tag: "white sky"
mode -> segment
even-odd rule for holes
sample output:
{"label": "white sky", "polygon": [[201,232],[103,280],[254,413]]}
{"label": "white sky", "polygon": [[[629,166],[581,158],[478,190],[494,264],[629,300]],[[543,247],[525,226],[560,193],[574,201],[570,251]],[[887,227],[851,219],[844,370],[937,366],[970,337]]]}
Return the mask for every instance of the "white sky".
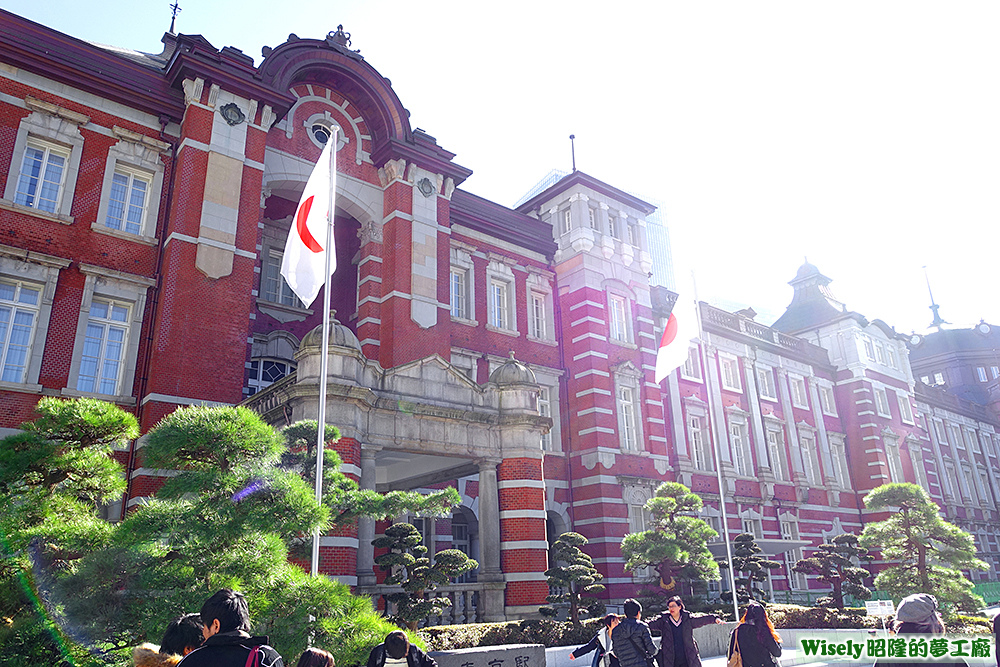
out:
{"label": "white sky", "polygon": [[[203,34],[217,49],[231,44],[260,61],[260,47],[280,45],[291,31],[304,38],[321,38],[342,22],[369,63],[390,80],[412,120],[475,172],[463,188],[509,206],[552,168],[570,169],[568,134],[576,134],[577,168],[618,187],[662,200],[675,244],[675,258],[695,268],[700,298],[732,309],[751,304],[766,324],[780,316],[791,297],[790,280],[805,256],[833,281],[832,290],[850,308],[906,331],[926,329],[931,317],[922,268],[926,264],[943,318],[963,327],[983,318],[1000,325],[1000,302],[992,295],[1000,213],[997,186],[1000,164],[1000,39],[1000,2],[967,0],[960,3],[874,0],[709,1],[609,2],[330,1],[234,2],[182,0],[177,32]],[[169,22],[169,0],[106,0],[100,3],[59,0],[5,0],[3,8],[83,39],[156,53]]]}

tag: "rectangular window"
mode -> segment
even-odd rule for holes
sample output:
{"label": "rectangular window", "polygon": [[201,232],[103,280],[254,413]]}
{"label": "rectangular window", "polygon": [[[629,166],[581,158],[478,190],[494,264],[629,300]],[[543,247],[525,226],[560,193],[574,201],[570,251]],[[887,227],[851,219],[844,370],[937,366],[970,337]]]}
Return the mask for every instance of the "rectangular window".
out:
{"label": "rectangular window", "polygon": [[619,390],[619,402],[618,406],[621,418],[621,443],[622,449],[633,451],[639,450],[639,446],[636,425],[636,409],[635,396],[632,388],[622,386]]}
{"label": "rectangular window", "polygon": [[21,165],[14,203],[55,214],[59,208],[61,196],[69,159],[70,151],[63,147],[38,140],[34,138],[28,138]]}
{"label": "rectangular window", "polygon": [[934,385],[945,385],[945,380],[942,372],[938,372],[934,374]]}
{"label": "rectangular window", "polygon": [[619,238],[619,227],[618,218],[614,216],[609,216],[608,222],[609,232],[610,236],[617,239]]}
{"label": "rectangular window", "polygon": [[283,253],[272,249],[267,253],[263,285],[263,296],[266,301],[294,307],[301,307],[302,305],[283,277],[280,272],[282,261]]}
{"label": "rectangular window", "polygon": [[145,220],[151,181],[150,176],[120,166],[116,169],[112,178],[105,222],[105,227],[134,234],[140,234]]}
{"label": "rectangular window", "polygon": [[741,385],[738,367],[738,360],[726,357],[719,357],[723,388],[732,391],[741,391]]}
{"label": "rectangular window", "polygon": [[82,352],[77,387],[78,391],[111,395],[117,395],[124,363],[124,354],[128,338],[129,304],[108,300],[99,300],[95,298],[91,303]]}
{"label": "rectangular window", "polygon": [[976,367],[979,382],[987,382],[988,380],[987,372],[985,367]]}
{"label": "rectangular window", "polygon": [[466,280],[467,271],[459,269],[451,269],[451,313],[452,317],[462,319],[470,319],[468,309],[468,296]]}
{"label": "rectangular window", "polygon": [[980,451],[979,448],[978,439],[974,431],[970,430],[965,430],[964,433],[966,444],[970,450],[977,453]]}
{"label": "rectangular window", "polygon": [[570,209],[563,210],[563,233],[569,233],[572,228],[572,218]]}
{"label": "rectangular window", "polygon": [[919,444],[911,442],[908,447],[908,454],[916,483],[928,491],[926,473],[924,467],[922,449]]}
{"label": "rectangular window", "polygon": [[1000,366],[991,366],[991,375],[993,379],[995,379],[1000,378]]}
{"label": "rectangular window", "polygon": [[894,439],[888,438],[884,438],[883,440],[888,466],[890,473],[890,482],[897,482],[901,483],[905,482],[902,469],[901,460],[898,443]]}
{"label": "rectangular window", "polygon": [[890,344],[886,348],[886,353],[888,366],[893,369],[898,369],[897,355],[895,350]]}
{"label": "rectangular window", "polygon": [[588,217],[590,228],[594,230],[598,229],[595,210],[588,207]]}
{"label": "rectangular window", "polygon": [[802,452],[805,476],[809,484],[813,486],[819,486],[821,483],[818,458],[814,439],[810,436],[802,436],[800,442]]}
{"label": "rectangular window", "polygon": [[837,413],[833,388],[831,387],[820,385],[818,394],[819,393],[821,408],[824,414],[836,417]]}
{"label": "rectangular window", "polygon": [[688,351],[688,356],[682,368],[682,376],[690,379],[701,380],[701,370],[699,354],[699,349],[696,347],[690,347]]}
{"label": "rectangular window", "polygon": [[948,426],[949,438],[956,447],[957,449],[964,450],[966,449],[965,443],[960,429],[957,425],[949,424]]}
{"label": "rectangular window", "polygon": [[808,404],[804,379],[796,376],[789,376],[789,382],[791,395],[791,399],[793,406],[801,408],[808,408]]}
{"label": "rectangular window", "polygon": [[15,383],[25,383],[25,377],[35,325],[38,315],[41,297],[41,287],[16,281],[5,281],[0,281],[0,380]]}
{"label": "rectangular window", "polygon": [[788,477],[787,468],[787,460],[784,449],[784,444],[781,432],[776,430],[768,430],[767,435],[769,454],[771,459],[772,471],[776,479],[782,481],[787,481]]}
{"label": "rectangular window", "polygon": [[840,488],[846,489],[849,487],[848,482],[848,477],[846,471],[846,463],[845,452],[843,443],[831,441],[831,459],[833,468],[832,473],[836,480]]}
{"label": "rectangular window", "polygon": [[989,505],[994,505],[992,498],[992,493],[989,482],[989,477],[986,471],[980,470],[980,480],[982,489],[984,504]]}
{"label": "rectangular window", "polygon": [[634,246],[638,247],[639,243],[638,238],[638,226],[632,222],[627,225],[628,243]]}
{"label": "rectangular window", "polygon": [[705,435],[701,418],[697,416],[693,416],[689,418],[689,443],[691,450],[692,463],[696,469],[705,471],[712,470],[711,464],[712,460],[707,447],[707,439]]}
{"label": "rectangular window", "polygon": [[862,338],[866,356],[868,360],[872,361],[876,361],[873,342],[867,336]]}
{"label": "rectangular window", "polygon": [[756,372],[757,376],[759,394],[761,398],[772,400],[776,400],[776,394],[774,380],[773,370],[769,368],[758,368]]}
{"label": "rectangular window", "polygon": [[529,320],[530,324],[530,335],[539,339],[545,339],[547,334],[546,317],[545,296],[535,293],[531,293],[530,302],[530,307],[531,311]]}
{"label": "rectangular window", "polygon": [[876,409],[879,415],[885,417],[890,417],[889,405],[886,390],[883,388],[875,387],[874,390]]}
{"label": "rectangular window", "polygon": [[756,539],[762,539],[761,523],[759,519],[741,519],[741,526],[743,533],[752,535]]}
{"label": "rectangular window", "polygon": [[627,304],[624,298],[616,296],[611,296],[609,305],[610,307],[610,331],[612,339],[621,342],[629,342],[629,338],[627,322]]}
{"label": "rectangular window", "polygon": [[491,314],[491,324],[502,329],[509,329],[508,306],[508,284],[501,281],[493,280],[491,283],[492,305]]}
{"label": "rectangular window", "polygon": [[885,365],[886,363],[885,351],[883,345],[880,343],[875,346],[875,350],[876,358],[877,363]]}
{"label": "rectangular window", "polygon": [[[789,521],[781,521],[780,526],[782,539],[795,540],[799,540],[799,535],[797,523]],[[807,580],[805,575],[791,570],[789,583],[791,590],[805,590],[808,586]],[[790,566],[802,559],[802,548],[797,548],[785,553],[784,557]]]}
{"label": "rectangular window", "polygon": [[913,424],[913,417],[912,408],[908,395],[902,393],[898,393],[897,396],[901,417],[902,421],[909,424]]}
{"label": "rectangular window", "polygon": [[[537,408],[540,416],[551,417],[550,388],[542,386],[540,390],[537,401]],[[551,430],[541,436],[541,447],[543,451],[553,451],[552,442],[552,433]]]}
{"label": "rectangular window", "polygon": [[731,443],[735,468],[738,475],[743,476],[753,476],[753,467],[747,441],[745,426],[741,423],[733,423],[730,427]]}

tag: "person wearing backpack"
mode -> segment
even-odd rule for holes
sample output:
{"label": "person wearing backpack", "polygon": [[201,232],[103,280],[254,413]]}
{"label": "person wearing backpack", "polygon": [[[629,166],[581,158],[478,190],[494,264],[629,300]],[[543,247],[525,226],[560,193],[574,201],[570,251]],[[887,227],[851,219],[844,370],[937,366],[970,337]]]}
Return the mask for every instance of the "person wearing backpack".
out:
{"label": "person wearing backpack", "polygon": [[275,649],[268,645],[267,636],[251,636],[248,605],[243,594],[229,589],[223,589],[214,594],[203,604],[200,614],[204,627],[205,642],[201,647],[191,652],[179,663],[179,667],[285,667],[282,658]]}

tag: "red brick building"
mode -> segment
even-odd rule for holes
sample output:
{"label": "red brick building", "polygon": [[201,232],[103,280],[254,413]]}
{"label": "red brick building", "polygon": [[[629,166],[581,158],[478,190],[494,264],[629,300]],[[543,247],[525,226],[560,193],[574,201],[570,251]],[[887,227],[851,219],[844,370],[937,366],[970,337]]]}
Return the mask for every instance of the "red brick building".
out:
{"label": "red brick building", "polygon": [[[660,386],[653,381],[655,350],[673,295],[650,284],[649,203],[580,172],[572,172],[512,210],[461,189],[470,172],[423,130],[414,128],[388,81],[368,64],[339,29],[323,39],[290,38],[256,63],[233,46],[217,49],[200,36],[166,34],[159,55],[94,46],[0,10],[0,338],[0,428],[16,429],[42,395],[99,396],[136,412],[144,431],[180,405],[246,403],[277,426],[317,415],[321,309],[299,303],[277,272],[299,194],[320,152],[337,126],[337,268],[330,297],[338,321],[331,336],[328,416],[342,431],[343,469],[365,487],[379,490],[457,487],[464,502],[447,520],[415,518],[430,547],[461,547],[480,561],[480,569],[452,587],[454,616],[493,619],[534,613],[545,598],[548,545],[561,531],[578,530],[606,579],[610,602],[632,595],[643,576],[624,571],[620,539],[646,525],[643,504],[662,480],[682,480],[706,499],[705,517],[721,532],[721,499],[725,497],[729,533],[753,532],[769,552],[789,562],[825,538],[863,526],[862,493],[886,481],[915,481],[981,538],[981,546],[996,563],[998,438],[994,413],[923,386],[910,372],[907,343],[887,325],[848,311],[829,294],[828,280],[807,264],[795,278],[793,303],[773,328],[702,303],[703,331],[686,364]],[[356,529],[323,538],[321,570],[374,595],[380,591],[370,543],[380,526],[362,520]],[[129,468],[129,494],[108,518],[154,493],[166,472],[142,467],[142,438],[119,455]],[[770,584],[804,598],[817,585],[785,568]],[[958,425],[975,438],[946,446],[925,420]],[[976,489],[974,509],[961,501]]]}

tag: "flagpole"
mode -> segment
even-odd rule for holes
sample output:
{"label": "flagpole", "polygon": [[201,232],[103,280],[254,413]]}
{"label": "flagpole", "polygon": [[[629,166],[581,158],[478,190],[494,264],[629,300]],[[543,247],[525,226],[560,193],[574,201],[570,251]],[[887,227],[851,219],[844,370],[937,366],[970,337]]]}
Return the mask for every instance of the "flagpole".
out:
{"label": "flagpole", "polygon": [[[325,256],[325,277],[323,299],[322,339],[320,371],[320,388],[319,393],[315,495],[318,503],[322,502],[327,386],[329,344],[331,284],[331,264],[334,251],[333,240],[334,196],[336,184],[336,151],[339,129],[335,124],[331,129],[331,134],[328,141],[332,142],[330,153],[330,180],[328,213],[326,229]],[[313,535],[311,566],[311,576],[317,576],[319,567],[320,527],[316,526]]]}
{"label": "flagpole", "polygon": [[[720,501],[721,524],[726,550],[729,576],[730,580],[735,619],[739,621],[739,608],[736,590],[735,577],[732,560],[732,551],[728,526],[728,517],[724,492],[724,484],[722,474],[721,459],[719,447],[719,426],[717,423],[715,436],[712,440],[715,459]],[[702,324],[695,277],[692,270],[691,280],[694,293],[696,321],[699,341],[702,341]],[[699,345],[701,362],[706,374],[711,371],[708,367],[704,349],[704,345]]]}

